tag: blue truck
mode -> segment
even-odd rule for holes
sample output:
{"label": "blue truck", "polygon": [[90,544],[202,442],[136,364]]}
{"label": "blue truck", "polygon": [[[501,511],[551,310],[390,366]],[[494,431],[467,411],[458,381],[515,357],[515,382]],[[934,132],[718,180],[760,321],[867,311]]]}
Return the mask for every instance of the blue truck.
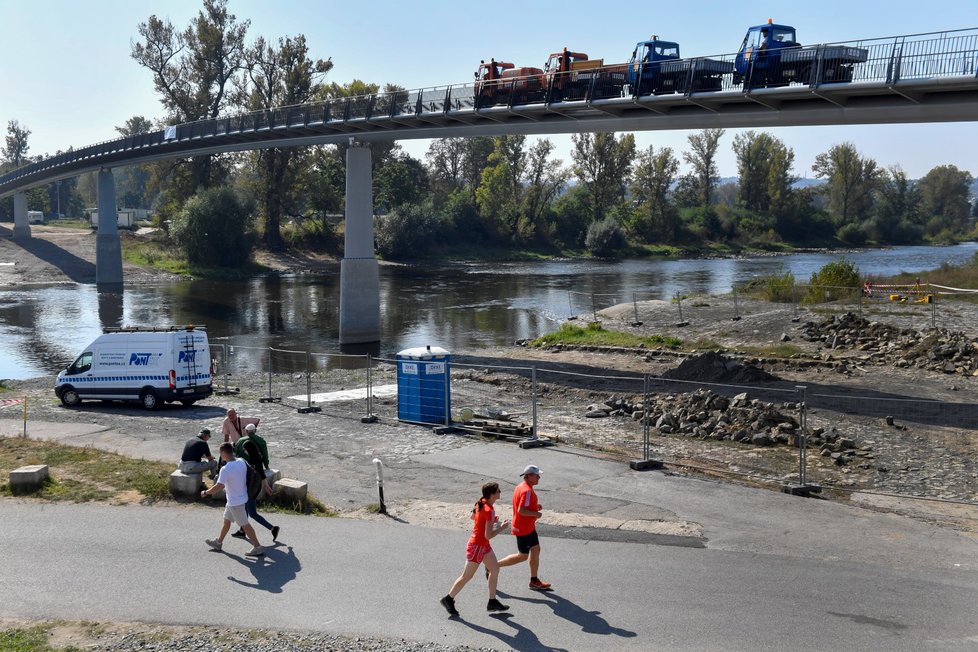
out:
{"label": "blue truck", "polygon": [[733,62],[705,58],[681,59],[679,45],[674,42],[664,41],[653,35],[650,40],[638,42],[627,65],[625,80],[629,90],[624,94],[635,96],[722,90],[723,76],[734,71]]}
{"label": "blue truck", "polygon": [[748,30],[734,62],[733,85],[743,85],[745,89],[788,86],[793,83],[804,84],[849,82],[853,80],[854,65],[867,61],[868,51],[862,48],[842,45],[826,45],[803,47],[797,41],[795,28],[785,25],[775,24],[770,18],[768,23],[752,27]]}

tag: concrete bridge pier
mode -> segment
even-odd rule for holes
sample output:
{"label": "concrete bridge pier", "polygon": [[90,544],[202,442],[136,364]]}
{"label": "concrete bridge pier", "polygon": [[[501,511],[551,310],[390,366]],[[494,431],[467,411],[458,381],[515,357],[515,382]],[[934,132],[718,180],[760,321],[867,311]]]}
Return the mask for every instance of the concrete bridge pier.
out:
{"label": "concrete bridge pier", "polygon": [[18,193],[13,196],[14,208],[14,217],[13,238],[18,240],[31,238],[31,228],[28,219],[27,199],[25,193]]}
{"label": "concrete bridge pier", "polygon": [[121,288],[123,280],[121,245],[118,227],[118,215],[114,180],[111,169],[103,168],[98,171],[98,224],[96,240],[96,283],[98,287],[108,289]]}
{"label": "concrete bridge pier", "polygon": [[345,234],[344,257],[341,263],[340,294],[340,317],[339,344],[352,344],[376,342],[380,340],[379,268],[374,249],[372,189],[372,157],[369,145],[355,142],[351,140],[351,144],[347,151]]}

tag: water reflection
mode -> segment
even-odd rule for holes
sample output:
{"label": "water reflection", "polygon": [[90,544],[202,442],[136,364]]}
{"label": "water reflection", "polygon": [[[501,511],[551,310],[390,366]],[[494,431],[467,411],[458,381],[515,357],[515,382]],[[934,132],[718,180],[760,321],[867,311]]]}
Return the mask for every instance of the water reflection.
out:
{"label": "water reflection", "polygon": [[[422,267],[381,265],[380,276],[382,342],[371,347],[370,353],[388,356],[410,346],[438,345],[450,350],[502,344],[548,332],[567,317],[632,299],[669,299],[678,293],[726,293],[733,284],[786,269],[802,281],[839,255],[814,253],[787,256],[707,260],[642,261],[611,262],[575,260],[522,263],[461,264]],[[298,351],[296,368],[304,368],[304,351],[338,351],[339,273],[316,276],[287,275],[233,282],[194,280],[170,284],[127,286],[125,293],[100,293],[91,285],[0,289],[0,377],[19,378],[53,373],[66,365],[107,326],[181,324],[206,325],[213,341],[233,338],[236,368],[262,369],[268,347]],[[937,268],[942,262],[961,263],[974,257],[978,244],[968,243],[952,247],[911,247],[846,255],[865,273],[884,275]],[[313,363],[316,369],[347,365],[342,356],[329,356]]]}
{"label": "water reflection", "polygon": [[98,312],[99,322],[103,328],[112,327],[119,327],[123,326],[123,290],[111,291],[100,289],[97,289]]}

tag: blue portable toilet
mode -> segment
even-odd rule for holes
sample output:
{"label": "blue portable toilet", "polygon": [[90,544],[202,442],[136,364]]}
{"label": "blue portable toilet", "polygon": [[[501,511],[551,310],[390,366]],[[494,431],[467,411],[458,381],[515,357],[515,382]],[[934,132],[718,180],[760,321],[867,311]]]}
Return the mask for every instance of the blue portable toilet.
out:
{"label": "blue portable toilet", "polygon": [[412,422],[438,424],[444,424],[449,421],[450,409],[450,353],[439,347],[428,346],[405,349],[396,354],[398,390],[398,419]]}

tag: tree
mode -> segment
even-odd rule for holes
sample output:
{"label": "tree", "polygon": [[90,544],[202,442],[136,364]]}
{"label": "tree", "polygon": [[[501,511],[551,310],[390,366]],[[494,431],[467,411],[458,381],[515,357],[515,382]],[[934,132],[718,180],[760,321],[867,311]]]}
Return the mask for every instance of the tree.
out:
{"label": "tree", "polygon": [[[241,105],[241,96],[235,91],[245,87],[242,79],[246,34],[251,21],[236,22],[236,17],[227,11],[227,0],[203,0],[204,8],[183,32],[178,32],[168,20],[162,20],[153,15],[137,28],[142,40],[132,44],[131,57],[153,74],[154,86],[167,113],[167,124],[175,124],[209,118],[216,118],[229,108]],[[192,158],[192,171],[188,184],[190,193],[198,186],[207,186],[212,180],[212,156],[201,156]]]}
{"label": "tree", "polygon": [[719,180],[719,174],[716,159],[720,139],[726,131],[722,129],[707,129],[697,134],[692,134],[687,138],[692,150],[683,153],[683,160],[692,167],[691,178],[700,207],[708,207],[711,203],[713,190]]}
{"label": "tree", "polygon": [[430,188],[427,172],[423,164],[418,160],[406,154],[400,153],[389,159],[373,173],[374,204],[377,212],[387,212],[402,205],[419,203]]}
{"label": "tree", "polygon": [[553,229],[545,219],[550,212],[554,200],[565,186],[568,173],[563,167],[561,161],[549,159],[555,147],[549,139],[541,139],[531,147],[528,155],[523,182],[525,189],[523,204],[523,231],[528,239],[537,239],[549,241],[553,239]]}
{"label": "tree", "polygon": [[636,218],[631,226],[635,232],[647,242],[653,242],[658,239],[665,242],[673,242],[677,234],[679,224],[677,211],[670,201],[669,193],[679,169],[679,162],[675,157],[671,148],[661,148],[657,153],[652,145],[640,153],[632,174],[630,191],[637,204]]}
{"label": "tree", "polygon": [[861,157],[853,144],[847,142],[832,147],[828,152],[817,155],[812,168],[816,176],[827,180],[825,188],[828,198],[829,209],[835,217],[837,228],[849,223],[861,221],[867,217],[873,203],[873,193],[879,182],[880,172],[874,160]]}
{"label": "tree", "polygon": [[525,136],[518,135],[494,137],[494,149],[488,160],[488,166],[483,169],[482,177],[476,192],[476,199],[486,231],[499,239],[515,240],[518,219],[523,190],[519,183],[523,170]]}
{"label": "tree", "polygon": [[464,168],[467,138],[447,138],[432,141],[425,156],[430,181],[433,189],[444,194],[448,194],[464,185]]}
{"label": "tree", "polygon": [[761,213],[778,212],[786,202],[793,180],[790,172],[794,157],[793,151],[785,146],[782,141],[764,132],[747,131],[734,137],[733,149],[736,156],[739,176],[738,199],[739,205],[750,211]]}
{"label": "tree", "polygon": [[880,173],[879,198],[875,206],[874,216],[867,225],[867,235],[878,243],[908,244],[919,240],[922,234],[919,222],[920,193],[899,165],[895,165]]}
{"label": "tree", "polygon": [[27,162],[27,153],[29,149],[28,139],[31,133],[26,127],[22,127],[17,120],[12,120],[8,122],[4,148],[2,153],[5,160],[9,162],[15,167],[19,167]]}
{"label": "tree", "polygon": [[[122,207],[149,208],[151,203],[146,190],[153,172],[151,166],[144,164],[121,167],[114,171],[118,205]],[[153,132],[153,122],[142,116],[132,116],[122,126],[116,127],[116,131],[123,136],[129,136]]]}
{"label": "tree", "polygon": [[593,134],[586,133],[572,135],[573,148],[571,154],[573,162],[573,172],[585,190],[590,209],[592,221],[602,221],[613,206],[623,200],[631,166],[635,155],[635,143],[633,134],[625,134],[619,138],[613,133],[605,133]]}
{"label": "tree", "polygon": [[191,263],[237,268],[242,266],[249,261],[249,246],[247,234],[252,222],[254,212],[252,207],[238,198],[232,190],[226,186],[203,190],[187,201],[183,209],[172,222],[171,235],[174,242],[178,243]]}
{"label": "tree", "polygon": [[942,165],[931,169],[917,184],[920,194],[922,212],[927,222],[927,231],[929,235],[936,235],[941,231],[962,232],[968,229],[970,218],[970,187],[974,180],[970,173],[960,170],[955,165]]}
{"label": "tree", "polygon": [[[252,110],[269,110],[281,106],[290,106],[306,103],[320,93],[325,76],[333,66],[330,60],[313,60],[309,58],[305,37],[301,35],[294,38],[279,38],[277,47],[269,46],[261,36],[245,54],[251,89],[248,106]],[[280,227],[283,214],[300,212],[296,203],[296,190],[302,167],[306,164],[309,156],[307,150],[300,148],[273,148],[255,151],[250,156],[254,171],[253,186],[260,203],[260,209],[264,219],[264,243],[272,249],[283,246]]]}

